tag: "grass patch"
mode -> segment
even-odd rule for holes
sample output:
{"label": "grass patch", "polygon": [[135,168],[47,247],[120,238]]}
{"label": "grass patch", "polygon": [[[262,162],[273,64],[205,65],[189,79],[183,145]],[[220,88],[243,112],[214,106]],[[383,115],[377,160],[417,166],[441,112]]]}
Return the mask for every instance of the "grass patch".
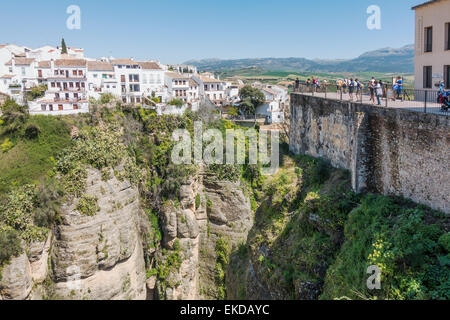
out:
{"label": "grass patch", "polygon": [[47,172],[53,168],[55,164],[55,159],[60,152],[71,145],[72,141],[70,137],[70,133],[66,122],[60,118],[48,116],[32,116],[27,121],[26,125],[34,125],[38,127],[40,131],[39,135],[33,140],[21,138],[22,133],[19,132],[6,137],[1,137],[0,141],[8,139],[15,145],[5,153],[0,153],[0,194],[4,194],[13,187],[17,187],[28,184],[32,184],[46,176]]}

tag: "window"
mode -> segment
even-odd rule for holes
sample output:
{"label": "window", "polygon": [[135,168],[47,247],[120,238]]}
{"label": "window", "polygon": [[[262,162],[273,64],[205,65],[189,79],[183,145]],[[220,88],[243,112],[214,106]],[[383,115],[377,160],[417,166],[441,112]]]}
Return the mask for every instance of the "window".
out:
{"label": "window", "polygon": [[445,65],[444,68],[444,80],[446,88],[446,89],[450,89],[450,65]]}
{"label": "window", "polygon": [[98,77],[98,74],[93,74],[93,77],[96,78]]}
{"label": "window", "polygon": [[59,104],[61,105],[58,105],[58,110],[63,111],[64,109],[63,110],[63,105]]}
{"label": "window", "polygon": [[73,75],[76,76],[77,75],[77,71],[75,70],[73,70]]}
{"label": "window", "polygon": [[43,104],[42,103],[41,108],[42,111],[46,111],[46,106],[47,105]]}
{"label": "window", "polygon": [[425,52],[432,52],[433,46],[433,29],[432,27],[428,27],[426,28],[425,29]]}
{"label": "window", "polygon": [[130,92],[139,92],[140,90],[140,86],[135,84],[131,84],[130,87]]}
{"label": "window", "polygon": [[51,103],[49,106],[49,111],[53,111],[53,106]]}
{"label": "window", "polygon": [[450,22],[448,23],[446,23],[445,28],[445,50],[450,50]]}
{"label": "window", "polygon": [[107,79],[107,74],[103,74],[102,77],[103,79]]}
{"label": "window", "polygon": [[77,104],[73,104],[73,110],[78,110],[78,105]]}
{"label": "window", "polygon": [[135,74],[130,74],[129,77],[129,82],[139,82],[139,75]]}
{"label": "window", "polygon": [[121,82],[124,83],[126,82],[125,77],[125,75],[121,75]]}
{"label": "window", "polygon": [[79,70],[78,73],[79,76],[83,76],[83,71],[81,70]]}
{"label": "window", "polygon": [[26,75],[26,71],[25,67],[23,67],[21,68],[22,74],[22,76],[25,76]]}
{"label": "window", "polygon": [[423,85],[424,89],[431,89],[432,87],[432,66],[424,66],[423,79]]}
{"label": "window", "polygon": [[52,82],[51,85],[52,88],[55,88],[56,86],[55,82]]}

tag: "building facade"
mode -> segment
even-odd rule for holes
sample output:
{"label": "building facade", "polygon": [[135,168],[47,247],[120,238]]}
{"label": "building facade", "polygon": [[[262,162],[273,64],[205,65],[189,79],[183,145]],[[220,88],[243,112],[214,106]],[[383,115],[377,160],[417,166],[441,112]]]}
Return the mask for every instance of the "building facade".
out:
{"label": "building facade", "polygon": [[446,88],[450,90],[450,0],[431,0],[412,8],[415,12],[415,89],[436,89],[436,85],[441,81],[444,81]]}
{"label": "building facade", "polygon": [[87,91],[87,61],[82,59],[60,59],[62,60],[50,61],[50,75],[47,79],[47,90],[44,97],[36,100],[29,103],[29,109],[31,114],[61,115],[80,113],[85,113],[89,112],[89,107]]}

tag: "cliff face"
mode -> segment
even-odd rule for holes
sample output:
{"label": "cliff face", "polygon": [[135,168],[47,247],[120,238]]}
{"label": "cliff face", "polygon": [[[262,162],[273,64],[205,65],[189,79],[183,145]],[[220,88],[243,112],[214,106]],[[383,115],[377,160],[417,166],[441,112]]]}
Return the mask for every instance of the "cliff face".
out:
{"label": "cliff face", "polygon": [[250,201],[239,184],[228,181],[219,181],[214,177],[209,177],[202,173],[181,187],[179,203],[168,202],[165,206],[162,213],[163,233],[163,248],[179,250],[181,263],[176,268],[172,268],[166,279],[151,279],[149,283],[156,285],[156,297],[167,299],[217,299],[217,281],[215,277],[215,271],[217,255],[216,250],[216,245],[219,238],[227,239],[231,247],[245,241],[253,222],[253,216],[250,206]]}
{"label": "cliff face", "polygon": [[109,181],[103,181],[101,172],[97,170],[88,170],[86,194],[98,199],[98,212],[91,216],[81,214],[77,209],[78,199],[64,205],[61,211],[60,221],[49,234],[45,241],[33,243],[18,257],[13,258],[10,263],[4,267],[0,284],[0,299],[16,300],[31,299],[83,299],[98,300],[131,299],[136,300],[161,298],[170,300],[179,299],[217,299],[216,259],[216,245],[219,238],[226,239],[232,248],[245,241],[253,222],[253,214],[250,207],[250,201],[239,182],[221,181],[202,173],[193,177],[181,187],[178,201],[167,201],[160,213],[161,227],[163,234],[161,248],[150,253],[150,259],[164,261],[170,259],[167,253],[176,252],[177,266],[163,279],[152,276],[147,279],[143,244],[144,234],[149,233],[149,222],[140,206],[138,190],[126,181],[119,181],[111,172]]}
{"label": "cliff face", "polygon": [[41,299],[46,298],[69,299],[146,299],[145,280],[145,268],[140,231],[146,228],[146,220],[142,218],[142,211],[139,204],[138,191],[127,182],[121,182],[115,177],[103,182],[100,171],[89,170],[86,193],[98,198],[99,211],[93,216],[85,216],[76,210],[76,200],[62,207],[61,221],[49,235],[47,241],[33,244],[19,257],[12,259],[11,263],[4,268],[0,285],[0,295],[2,299]]}

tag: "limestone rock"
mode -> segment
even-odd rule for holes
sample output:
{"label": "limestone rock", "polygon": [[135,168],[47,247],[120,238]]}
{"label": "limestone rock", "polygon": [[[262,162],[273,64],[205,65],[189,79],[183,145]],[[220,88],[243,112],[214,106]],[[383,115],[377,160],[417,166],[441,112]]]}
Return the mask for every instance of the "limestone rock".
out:
{"label": "limestone rock", "polygon": [[30,294],[33,284],[30,263],[25,253],[23,253],[18,257],[12,258],[11,263],[4,266],[2,273],[2,279],[0,282],[0,296],[5,300],[23,300],[27,299]]}

